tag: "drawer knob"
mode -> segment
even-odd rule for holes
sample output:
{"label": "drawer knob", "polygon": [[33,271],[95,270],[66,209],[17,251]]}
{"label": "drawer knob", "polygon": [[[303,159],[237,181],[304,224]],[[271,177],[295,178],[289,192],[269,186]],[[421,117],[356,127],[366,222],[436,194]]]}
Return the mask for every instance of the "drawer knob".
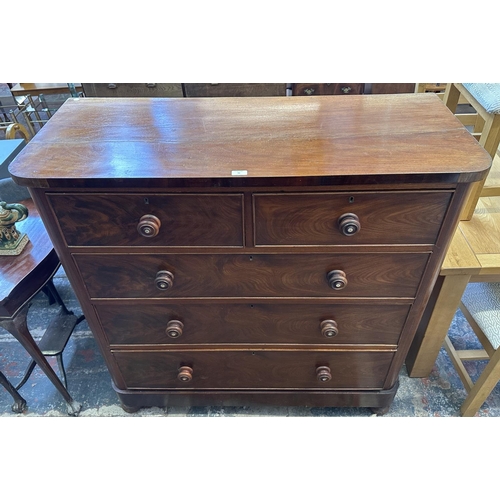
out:
{"label": "drawer knob", "polygon": [[174,275],[170,272],[165,270],[161,270],[156,274],[155,283],[156,287],[160,290],[166,290],[172,287],[173,285],[174,279]]}
{"label": "drawer knob", "polygon": [[156,83],[146,83],[146,87],[149,88],[156,88]]}
{"label": "drawer knob", "polygon": [[331,372],[329,367],[327,366],[321,366],[316,368],[317,380],[320,382],[327,382],[331,380],[332,378]]}
{"label": "drawer knob", "polygon": [[332,289],[336,290],[340,290],[346,287],[348,282],[347,281],[346,275],[343,271],[339,270],[332,270],[327,275],[327,279],[329,284]]}
{"label": "drawer knob", "polygon": [[352,89],[352,88],[348,86],[346,87],[342,87],[341,89],[344,94],[345,94],[349,93]]}
{"label": "drawer knob", "polygon": [[358,216],[352,213],[347,213],[340,216],[338,220],[338,224],[341,231],[344,235],[348,236],[352,236],[359,232],[361,228],[360,222]]}
{"label": "drawer knob", "polygon": [[184,326],[182,322],[177,320],[172,320],[167,323],[166,332],[167,336],[171,338],[177,338],[181,336],[183,332],[183,328]]}
{"label": "drawer knob", "polygon": [[116,89],[117,87],[118,86],[114,83],[109,83],[108,86],[109,89]]}
{"label": "drawer knob", "polygon": [[339,332],[337,322],[334,320],[325,320],[320,324],[321,332],[324,337],[331,338],[335,337]]}
{"label": "drawer knob", "polygon": [[191,367],[187,366],[183,366],[179,368],[178,373],[177,379],[182,382],[186,383],[191,381],[192,379],[193,370]]}
{"label": "drawer knob", "polygon": [[140,235],[148,238],[158,236],[161,225],[161,221],[155,215],[148,214],[141,217],[137,226],[137,229]]}

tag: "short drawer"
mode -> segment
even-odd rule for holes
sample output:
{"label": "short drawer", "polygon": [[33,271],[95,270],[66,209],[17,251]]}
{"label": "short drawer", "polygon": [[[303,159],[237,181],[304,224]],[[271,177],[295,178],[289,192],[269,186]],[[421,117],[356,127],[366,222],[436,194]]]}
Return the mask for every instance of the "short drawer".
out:
{"label": "short drawer", "polygon": [[425,253],[364,253],[360,254],[260,254],[248,255],[206,254],[158,254],[154,255],[134,254],[75,254],[74,258],[91,298],[164,298],[187,297],[409,297],[415,297],[429,254]]}
{"label": "short drawer", "polygon": [[[391,362],[394,356],[394,352],[364,352],[346,351],[342,352],[272,351],[232,351],[187,351],[183,352],[147,351],[114,351],[113,353],[127,387],[131,389],[250,389],[282,388],[339,389],[357,388],[382,389]],[[319,381],[318,371],[319,367],[326,367],[330,380]]]}
{"label": "short drawer", "polygon": [[94,306],[110,345],[165,344],[179,345],[184,344],[276,343],[299,344],[378,344],[397,345],[410,305],[306,304],[274,304],[255,302],[242,304],[188,304],[134,305],[98,304]]}
{"label": "short drawer", "polygon": [[294,83],[292,86],[292,95],[297,96],[305,95],[305,96],[328,95],[339,95],[362,94],[364,90],[364,83]]}
{"label": "short drawer", "polygon": [[243,210],[242,195],[178,194],[103,194],[96,195],[74,194],[50,194],[48,197],[58,220],[63,234],[69,246],[222,246],[243,246]]}
{"label": "short drawer", "polygon": [[345,245],[368,244],[433,244],[436,240],[444,217],[452,196],[452,192],[357,192],[338,194],[323,193],[313,194],[257,194],[253,195],[255,226],[255,245]]}

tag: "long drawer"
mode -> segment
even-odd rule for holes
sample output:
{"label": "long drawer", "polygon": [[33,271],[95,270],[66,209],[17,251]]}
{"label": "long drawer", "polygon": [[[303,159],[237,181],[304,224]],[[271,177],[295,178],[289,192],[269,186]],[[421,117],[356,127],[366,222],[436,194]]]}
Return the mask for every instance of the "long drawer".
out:
{"label": "long drawer", "polygon": [[415,297],[429,254],[425,253],[362,253],[358,254],[257,254],[253,255],[209,254],[204,255],[194,254],[149,255],[145,254],[74,254],[74,258],[91,298],[164,298],[187,297],[404,297],[411,298]]}
{"label": "long drawer", "polygon": [[[232,351],[191,351],[182,352],[164,351],[159,352],[145,351],[114,351],[113,354],[127,387],[131,389],[262,389],[270,388],[305,389],[342,389],[353,388],[382,389],[394,352],[345,352],[251,351]],[[326,367],[332,378],[321,381],[320,367]]]}
{"label": "long drawer", "polygon": [[282,194],[257,194],[253,195],[255,226],[255,245],[350,245],[373,244],[434,244],[436,240],[451,197],[451,192],[346,192],[348,193]]}
{"label": "long drawer", "polygon": [[49,194],[48,198],[56,215],[62,232],[66,241],[69,246],[208,246],[243,246],[243,195],[209,194],[125,194],[121,195],[113,194],[88,195],[82,194]]}
{"label": "long drawer", "polygon": [[160,344],[190,344],[259,343],[263,344],[276,343],[316,344],[324,343],[333,345],[352,344],[397,344],[410,307],[404,304],[363,305],[357,304],[275,304],[256,302],[241,304],[176,304],[146,305],[94,304],[96,311],[109,343],[113,345]]}

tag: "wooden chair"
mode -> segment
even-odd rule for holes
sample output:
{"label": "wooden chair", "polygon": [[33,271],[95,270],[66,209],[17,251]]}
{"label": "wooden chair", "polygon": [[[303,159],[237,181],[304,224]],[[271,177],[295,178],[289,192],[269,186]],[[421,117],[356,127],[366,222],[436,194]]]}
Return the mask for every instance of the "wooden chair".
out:
{"label": "wooden chair", "polygon": [[[500,283],[480,282],[468,283],[465,293],[462,297],[460,308],[471,326],[484,349],[462,350],[455,349],[448,336],[445,338],[444,347],[448,354],[463,383],[468,395],[461,407],[460,412],[462,416],[474,416],[488,397],[500,379]],[[478,360],[490,360],[475,383],[471,379],[462,361],[476,361]]]}
{"label": "wooden chair", "polygon": [[[500,84],[490,83],[448,83],[443,100],[444,104],[455,114],[460,98],[464,98],[474,108],[475,113],[456,114],[456,116],[464,125],[472,128],[472,134],[490,155],[494,159],[500,143]],[[486,180],[474,186],[461,216],[461,220],[471,220],[478,198],[484,196],[500,196],[500,184],[492,184]]]}
{"label": "wooden chair", "polygon": [[31,138],[31,136],[26,128],[21,124],[17,123],[13,123],[8,126],[5,131],[5,138],[8,139],[15,139],[16,135],[16,133],[19,133],[25,140],[28,143]]}

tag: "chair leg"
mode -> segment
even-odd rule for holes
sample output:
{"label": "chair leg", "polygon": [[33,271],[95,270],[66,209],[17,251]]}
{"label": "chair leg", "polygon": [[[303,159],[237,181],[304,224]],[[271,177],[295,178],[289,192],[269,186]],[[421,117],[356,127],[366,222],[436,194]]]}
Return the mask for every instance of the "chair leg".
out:
{"label": "chair leg", "polygon": [[452,113],[455,113],[458,103],[460,96],[460,92],[457,88],[453,83],[448,83],[446,87],[445,94],[443,100],[444,104],[449,108]]}
{"label": "chair leg", "polygon": [[60,374],[64,387],[67,389],[67,381],[66,374],[63,362],[62,353],[61,353],[57,355],[56,354],[57,363],[59,368]]}
{"label": "chair leg", "polygon": [[474,385],[461,407],[460,411],[462,416],[467,417],[474,416],[480,408],[500,379],[500,347],[491,358],[486,367]]}
{"label": "chair leg", "polygon": [[36,362],[32,359],[27,368],[20,382],[17,384],[16,389],[17,390],[21,389],[25,384],[31,375],[36,365]]}

